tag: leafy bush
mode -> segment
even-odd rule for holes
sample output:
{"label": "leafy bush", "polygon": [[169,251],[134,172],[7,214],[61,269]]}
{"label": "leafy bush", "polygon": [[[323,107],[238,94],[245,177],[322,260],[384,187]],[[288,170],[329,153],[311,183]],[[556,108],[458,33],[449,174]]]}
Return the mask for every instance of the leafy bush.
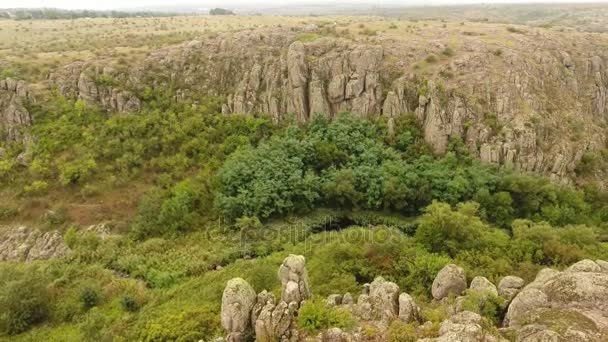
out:
{"label": "leafy bush", "polygon": [[97,290],[90,287],[85,287],[81,292],[80,296],[80,300],[84,308],[88,310],[88,309],[92,308],[98,304],[99,299],[99,295]]}
{"label": "leafy bush", "polygon": [[350,312],[337,308],[329,308],[325,301],[317,299],[307,301],[303,304],[298,313],[298,326],[302,329],[310,333],[315,333],[321,330],[329,328],[336,327],[343,329],[347,329],[351,328],[354,322]]}
{"label": "leafy bush", "polygon": [[414,342],[418,340],[415,324],[405,323],[399,320],[395,320],[390,324],[388,331],[388,342]]}
{"label": "leafy bush", "polygon": [[43,322],[47,317],[49,313],[49,305],[50,295],[46,287],[47,279],[31,271],[31,272],[15,280],[10,281],[2,286],[0,296],[0,308],[2,308],[2,315],[0,315],[0,326],[5,333],[12,335],[21,333],[27,330],[34,325]]}

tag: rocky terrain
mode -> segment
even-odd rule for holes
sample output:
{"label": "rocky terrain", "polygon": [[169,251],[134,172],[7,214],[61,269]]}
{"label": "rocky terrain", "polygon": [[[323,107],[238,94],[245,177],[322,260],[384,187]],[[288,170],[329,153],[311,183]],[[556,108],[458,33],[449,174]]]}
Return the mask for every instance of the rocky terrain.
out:
{"label": "rocky terrain", "polygon": [[[561,272],[551,269],[542,269],[534,281],[526,285],[523,279],[512,276],[504,277],[496,286],[483,276],[475,277],[468,286],[464,270],[456,265],[447,265],[438,273],[433,283],[432,294],[435,302],[445,307],[450,317],[441,323],[437,337],[418,339],[425,342],[474,341],[504,341],[513,340],[525,342],[540,341],[605,341],[608,336],[608,261],[583,260]],[[289,255],[279,268],[278,276],[282,284],[281,298],[276,299],[273,294],[263,291],[257,295],[251,286],[244,279],[236,278],[229,281],[223,293],[221,316],[222,324],[227,333],[226,341],[244,341],[254,336],[257,341],[387,341],[386,329],[395,320],[414,324],[421,332],[429,324],[421,315],[420,307],[409,294],[400,292],[399,286],[380,277],[363,287],[363,291],[356,300],[349,294],[337,294],[329,296],[326,301],[327,306],[340,308],[352,313],[358,321],[352,331],[344,331],[338,328],[330,328],[314,336],[298,330],[296,319],[300,307],[312,297],[303,256]],[[500,327],[493,327],[491,323],[477,313],[463,309],[461,304],[470,296],[480,296],[479,308],[481,312],[488,298],[499,296],[505,302],[506,314]],[[364,326],[373,326],[378,328],[376,335],[372,336],[364,332]]]}
{"label": "rocky terrain", "polygon": [[8,78],[4,80],[0,80],[0,137],[9,142],[20,141],[24,140],[24,133],[21,128],[31,125],[32,121],[31,115],[25,107],[24,102],[33,99],[32,94],[29,90],[25,82]]}
{"label": "rocky terrain", "polygon": [[[48,87],[58,89],[62,94],[99,105],[111,112],[132,112],[141,107],[141,95],[147,87],[172,91],[175,101],[195,101],[201,94],[225,96],[226,100],[223,110],[225,114],[270,114],[276,122],[293,119],[303,122],[316,115],[335,116],[346,110],[370,118],[382,116],[391,121],[407,113],[414,113],[423,126],[426,140],[438,154],[444,153],[451,138],[461,138],[473,153],[484,161],[519,170],[541,173],[568,183],[575,178],[575,170],[585,153],[598,154],[605,146],[605,121],[608,116],[608,75],[605,37],[583,33],[562,33],[531,28],[507,30],[503,25],[471,28],[417,30],[408,41],[386,31],[367,39],[346,39],[333,35],[324,37],[318,27],[311,25],[304,27],[262,29],[220,34],[216,37],[192,41],[154,51],[136,67],[130,68],[110,60],[75,62],[51,71]],[[31,121],[18,100],[28,95],[24,84],[7,81],[3,87],[2,119],[11,140],[15,138],[15,125],[26,125]],[[602,179],[600,171],[595,178]]]}

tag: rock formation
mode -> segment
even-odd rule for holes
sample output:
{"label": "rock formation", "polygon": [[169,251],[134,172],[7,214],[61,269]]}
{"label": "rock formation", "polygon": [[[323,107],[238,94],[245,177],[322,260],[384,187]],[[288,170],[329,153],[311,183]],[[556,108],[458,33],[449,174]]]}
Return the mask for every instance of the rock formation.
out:
{"label": "rock formation", "polygon": [[227,342],[242,342],[251,332],[251,313],[256,301],[256,294],[252,287],[244,280],[240,278],[234,278],[229,281],[222,295],[221,318],[222,325],[228,333]]}
{"label": "rock formation", "polygon": [[587,341],[605,341],[608,337],[608,272],[597,263],[590,260],[584,260],[573,265],[563,272],[540,271],[534,282],[524,288],[513,300],[508,309],[504,323],[508,327],[517,331],[517,336],[524,336],[523,341],[558,340]]}
{"label": "rock formation", "polygon": [[[449,310],[452,305],[448,300],[436,301],[436,305],[444,306],[449,315],[429,337],[417,341],[424,342],[504,342],[511,340],[526,342],[549,341],[606,341],[608,337],[608,269],[604,268],[608,263],[604,261],[583,260],[560,272],[548,269],[540,271],[535,280],[526,286],[521,278],[510,276],[504,277],[499,283],[498,289],[485,277],[475,277],[463,297],[456,298],[456,303],[472,293],[503,296],[508,304],[511,297],[516,296],[508,306],[502,329],[492,328],[492,322],[475,312],[464,310]],[[328,307],[352,312],[357,319],[355,326],[349,329],[329,328],[313,337],[299,330],[295,321],[301,302],[277,301],[271,293],[263,291],[256,296],[252,289],[244,280],[237,278],[228,282],[222,301],[222,323],[228,334],[228,341],[239,341],[245,334],[254,332],[256,341],[314,341],[341,342],[386,341],[389,326],[397,320],[408,324],[426,337],[433,323],[425,320],[420,308],[409,294],[400,292],[396,284],[378,277],[370,284],[365,284],[356,304],[352,304],[352,295],[332,294],[326,300]],[[466,287],[466,280],[462,269],[454,265],[448,265],[436,275],[435,284],[442,284],[443,293],[462,293]],[[304,257],[291,255],[281,265],[279,275],[282,279],[288,274],[300,280],[305,273]],[[282,298],[289,298],[284,291],[292,291],[284,284]],[[483,306],[476,312],[484,312]]]}
{"label": "rock formation", "polygon": [[25,106],[25,101],[34,99],[25,82],[14,80],[9,78],[4,80],[0,80],[0,142],[5,141],[9,142],[18,141],[23,141],[25,136],[22,128],[32,125],[32,119],[30,114]]}
{"label": "rock formation", "polygon": [[346,110],[365,117],[385,116],[393,128],[396,117],[414,112],[423,127],[426,140],[436,153],[444,153],[451,138],[461,139],[480,160],[507,168],[545,174],[564,182],[570,182],[584,154],[598,152],[605,147],[606,135],[602,126],[608,119],[608,69],[605,48],[589,34],[574,43],[561,36],[557,39],[549,31],[520,36],[497,57],[495,48],[472,36],[462,36],[462,47],[448,62],[435,65],[432,73],[420,75],[411,69],[429,54],[440,55],[448,42],[441,42],[442,36],[421,46],[379,37],[365,42],[329,37],[304,42],[298,41],[298,35],[318,29],[311,27],[291,27],[223,33],[213,38],[203,38],[154,51],[142,62],[127,70],[105,61],[71,63],[53,71],[49,80],[63,94],[95,103],[112,112],[127,112],[139,109],[141,101],[136,94],[143,94],[145,89],[173,89],[175,102],[190,99],[195,102],[202,95],[220,95],[227,99],[222,111],[226,114],[270,114],[275,121],[295,119],[302,123],[317,115],[332,117]]}
{"label": "rock formation", "polygon": [[57,231],[42,232],[38,230],[30,229],[24,226],[15,226],[17,227],[8,228],[4,233],[0,235],[0,261],[24,261],[45,260],[64,256],[69,252],[69,248],[65,244],[62,235]]}
{"label": "rock formation", "polygon": [[459,295],[467,288],[467,283],[465,274],[463,269],[453,264],[448,264],[437,275],[432,285],[432,296],[437,300],[443,299],[449,296],[450,294]]}
{"label": "rock formation", "polygon": [[131,112],[139,110],[141,103],[140,99],[130,91],[120,88],[117,84],[125,82],[126,73],[118,71],[111,66],[107,65],[102,67],[97,65],[79,61],[77,61],[60,68],[51,73],[49,78],[52,84],[57,87],[61,94],[69,97],[81,99],[90,104],[98,105],[107,110],[113,112]]}

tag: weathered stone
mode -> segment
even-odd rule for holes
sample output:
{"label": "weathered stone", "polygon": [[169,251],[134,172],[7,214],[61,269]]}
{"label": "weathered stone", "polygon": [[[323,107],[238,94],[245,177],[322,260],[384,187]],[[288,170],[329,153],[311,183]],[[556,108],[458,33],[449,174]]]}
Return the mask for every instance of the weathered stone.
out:
{"label": "weathered stone", "polygon": [[385,323],[389,322],[399,314],[399,287],[394,283],[386,281],[381,277],[377,277],[370,285],[370,296],[373,312],[375,319]]}
{"label": "weathered stone", "polygon": [[602,268],[595,262],[591,260],[585,259],[587,260],[582,260],[570,266],[566,271],[567,272],[601,272]]}
{"label": "weathered stone", "polygon": [[289,255],[283,262],[279,269],[278,274],[279,279],[282,285],[282,300],[288,303],[295,302],[299,305],[299,303],[311,297],[311,293],[308,276],[305,266],[305,259],[303,256]]}
{"label": "weathered stone", "polygon": [[406,293],[402,293],[399,297],[399,319],[407,323],[420,321],[420,309],[413,299],[410,295]]}
{"label": "weathered stone", "polygon": [[437,275],[432,285],[432,292],[433,298],[440,300],[447,297],[451,293],[459,296],[467,287],[466,277],[463,269],[453,264],[449,264],[444,267]]}
{"label": "weathered stone", "polygon": [[221,324],[228,334],[227,341],[235,342],[242,341],[251,330],[251,314],[257,298],[256,294],[252,287],[243,279],[239,278],[235,278],[228,281],[227,285],[223,292],[221,310]]}
{"label": "weathered stone", "polygon": [[498,292],[496,286],[490,282],[487,278],[480,276],[476,276],[472,281],[470,285],[471,290],[483,293],[488,293],[497,296]]}
{"label": "weathered stone", "polygon": [[344,295],[342,299],[342,304],[345,305],[352,305],[354,303],[352,295],[349,293],[344,294]]}
{"label": "weathered stone", "polygon": [[342,302],[343,296],[339,294],[332,294],[331,296],[330,294],[326,300],[328,306],[330,307],[334,307],[342,304]]}
{"label": "weathered stone", "polygon": [[524,280],[518,277],[512,276],[503,277],[499,283],[498,290],[498,294],[509,302],[521,291],[525,284]]}
{"label": "weathered stone", "polygon": [[58,231],[51,231],[43,233],[38,230],[28,228],[24,226],[18,226],[7,229],[0,237],[0,261],[23,261],[46,260],[65,256],[70,250],[65,244],[61,235]]}
{"label": "weathered stone", "polygon": [[528,289],[526,288],[517,295],[510,304],[503,323],[508,326],[514,324],[518,318],[522,317],[524,313],[537,308],[543,308],[549,306],[547,295],[543,292],[537,289],[532,288]]}

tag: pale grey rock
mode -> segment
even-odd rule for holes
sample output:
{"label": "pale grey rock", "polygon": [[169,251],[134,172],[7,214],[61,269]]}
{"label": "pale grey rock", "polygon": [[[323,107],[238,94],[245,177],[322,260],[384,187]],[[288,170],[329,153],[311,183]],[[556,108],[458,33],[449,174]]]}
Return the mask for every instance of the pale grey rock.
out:
{"label": "pale grey rock", "polygon": [[342,299],[342,304],[345,305],[352,305],[354,302],[352,295],[349,293],[345,293]]}
{"label": "pale grey rock", "polygon": [[26,102],[34,99],[30,91],[28,85],[24,82],[8,78],[0,81],[0,129],[3,129],[2,135],[5,136],[6,142],[22,142],[25,137],[24,129],[32,125],[33,120],[25,105]]}
{"label": "pale grey rock", "polygon": [[480,276],[476,276],[472,281],[470,285],[470,290],[471,290],[483,293],[488,293],[497,296],[498,292],[496,286],[490,282],[487,278]]}
{"label": "pale grey rock", "polygon": [[521,291],[525,284],[524,280],[521,278],[513,276],[507,276],[502,278],[498,286],[498,294],[509,302]]}
{"label": "pale grey rock", "polygon": [[45,260],[62,257],[68,254],[70,250],[65,244],[62,236],[58,231],[40,232],[39,230],[33,229],[23,226],[7,227],[4,233],[0,235],[0,261],[26,261]]}
{"label": "pale grey rock", "polygon": [[540,290],[533,288],[526,288],[515,297],[509,306],[504,321],[504,326],[510,326],[516,324],[517,319],[523,317],[523,314],[537,308],[544,308],[549,306],[549,302],[546,294]]}
{"label": "pale grey rock", "polygon": [[587,259],[578,262],[572,265],[566,269],[566,272],[602,272],[602,268],[595,262],[591,260]]}
{"label": "pale grey rock", "polygon": [[398,316],[400,320],[407,323],[416,322],[420,321],[421,311],[419,307],[414,300],[410,295],[406,293],[399,294],[399,312]]}
{"label": "pale grey rock", "polygon": [[326,300],[327,304],[329,307],[333,307],[341,305],[342,303],[343,296],[339,294],[332,294],[331,296],[330,294]]}
{"label": "pale grey rock", "polygon": [[370,285],[370,298],[372,306],[373,314],[376,320],[387,324],[399,314],[399,287],[395,283],[386,281],[381,277],[377,277]]}
{"label": "pale grey rock", "polygon": [[288,303],[295,302],[299,305],[299,303],[311,297],[310,283],[308,277],[307,271],[305,267],[305,260],[304,256],[298,255],[289,255],[283,262],[279,269],[278,274],[279,279],[282,285],[282,300]]}
{"label": "pale grey rock", "polygon": [[357,304],[355,309],[355,313],[364,321],[371,321],[374,317],[374,313],[371,299],[369,295],[365,294],[361,294],[358,298]]}
{"label": "pale grey rock", "polygon": [[603,260],[596,260],[596,262],[601,268],[603,273],[604,272],[608,272],[608,262]]}
{"label": "pale grey rock", "polygon": [[455,295],[460,295],[467,287],[465,272],[462,268],[452,264],[449,264],[444,267],[437,275],[432,285],[432,292],[433,298],[440,300],[447,297],[451,293]]}
{"label": "pale grey rock", "polygon": [[228,334],[227,341],[236,342],[244,341],[244,339],[251,330],[251,316],[252,310],[256,302],[257,296],[254,290],[244,279],[238,278],[232,278],[227,284],[222,296],[221,311],[221,324]]}
{"label": "pale grey rock", "polygon": [[263,342],[281,341],[286,338],[289,338],[291,334],[290,328],[294,320],[294,316],[297,309],[297,305],[294,301],[289,304],[283,301],[282,301],[277,304],[269,303],[264,306],[259,315],[255,323],[256,341]]}

